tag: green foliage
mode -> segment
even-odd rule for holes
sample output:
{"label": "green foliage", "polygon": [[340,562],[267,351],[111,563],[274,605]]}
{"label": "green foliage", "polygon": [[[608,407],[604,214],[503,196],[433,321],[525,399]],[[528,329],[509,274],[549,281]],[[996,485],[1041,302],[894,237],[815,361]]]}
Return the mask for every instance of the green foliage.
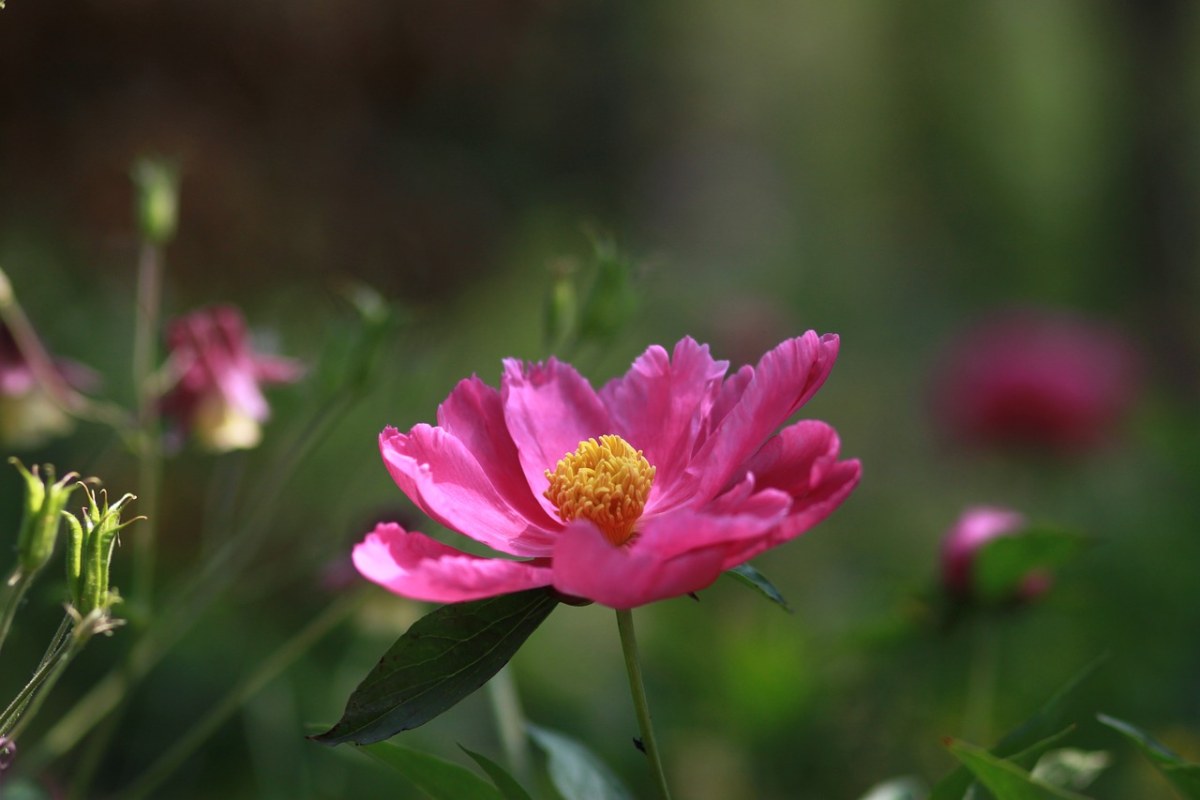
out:
{"label": "green foliage", "polygon": [[1032,777],[1029,773],[1013,762],[996,756],[984,749],[959,740],[952,740],[947,743],[948,748],[998,800],[1084,800],[1084,796],[1070,791],[1049,785]]}
{"label": "green foliage", "polygon": [[977,554],[973,565],[974,587],[977,597],[984,602],[1000,602],[1016,596],[1027,577],[1038,572],[1051,572],[1069,562],[1086,546],[1087,540],[1079,534],[1050,528],[1039,527],[1029,529],[1013,535],[997,537],[982,547]]}
{"label": "green foliage", "polygon": [[559,604],[554,592],[540,588],[482,600],[443,606],[417,621],[386,653],[352,694],[340,721],[327,732],[311,738],[330,745],[348,742],[367,745],[426,723],[471,694],[503,667],[529,636]]}
{"label": "green foliage", "polygon": [[745,586],[754,590],[789,613],[794,613],[787,601],[770,580],[747,562],[727,570],[724,574]]}
{"label": "green foliage", "polygon": [[548,772],[555,787],[565,800],[632,800],[633,796],[605,764],[583,745],[574,739],[556,731],[531,724],[528,728],[533,741],[546,752],[548,759]]}
{"label": "green foliage", "polygon": [[529,794],[504,768],[485,756],[460,745],[461,749],[480,766],[492,780],[505,800],[533,800]]}
{"label": "green foliage", "polygon": [[1200,764],[1187,761],[1140,729],[1126,722],[1100,713],[1097,717],[1100,722],[1121,733],[1137,745],[1141,751],[1173,785],[1180,795],[1191,800],[1200,800]]}
{"label": "green foliage", "polygon": [[505,800],[508,796],[463,766],[435,756],[390,742],[379,742],[374,744],[361,746],[362,751],[377,761],[395,769],[434,800]]}
{"label": "green foliage", "polygon": [[[1097,659],[1085,666],[1031,716],[1003,737],[989,753],[1000,758],[1010,758],[1018,764],[1032,765],[1040,755],[1055,746],[1070,730],[1063,730],[1066,702],[1098,669],[1107,660],[1106,656]],[[971,790],[976,774],[964,766],[952,772],[935,785],[928,800],[960,800]]]}

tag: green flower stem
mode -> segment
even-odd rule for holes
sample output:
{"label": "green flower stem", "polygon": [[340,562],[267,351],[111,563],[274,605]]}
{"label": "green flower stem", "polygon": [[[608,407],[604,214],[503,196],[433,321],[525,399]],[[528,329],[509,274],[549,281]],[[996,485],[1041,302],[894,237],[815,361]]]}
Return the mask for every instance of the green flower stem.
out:
{"label": "green flower stem", "polygon": [[48,689],[58,677],[72,653],[73,640],[71,636],[72,618],[67,615],[52,638],[50,643],[31,679],[0,715],[0,734],[14,740],[24,722],[18,724],[18,720],[28,719],[33,713],[25,713],[38,695],[39,690]]}
{"label": "green flower stem", "polygon": [[148,240],[142,243],[138,266],[136,318],[133,348],[133,378],[137,401],[138,446],[136,450],[138,466],[138,494],[141,512],[148,519],[136,529],[133,539],[133,565],[131,601],[149,617],[152,600],[155,561],[159,490],[162,474],[162,450],[158,409],[158,388],[153,380],[156,369],[158,328],[161,308],[162,257],[160,248]]}
{"label": "green flower stem", "polygon": [[510,665],[506,664],[487,684],[488,693],[501,742],[510,766],[519,781],[528,785],[531,774],[528,740],[526,733],[526,722],[515,682]]}
{"label": "green flower stem", "polygon": [[32,583],[34,575],[22,572],[18,567],[0,588],[3,598],[0,602],[0,650],[1,650],[9,632],[16,612],[27,590]]}
{"label": "green flower stem", "polygon": [[996,691],[998,650],[997,633],[993,619],[980,618],[975,620],[972,636],[967,692],[964,705],[963,726],[963,736],[970,741],[985,742],[990,740],[990,729]]}
{"label": "green flower stem", "polygon": [[368,594],[361,591],[346,595],[330,606],[272,654],[224,696],[215,706],[123,792],[119,796],[133,800],[151,796],[172,772],[244,704],[291,665],[317,642],[360,607]]}
{"label": "green flower stem", "polygon": [[657,743],[655,737],[638,655],[638,651],[631,610],[617,610],[616,614],[621,642],[630,683],[630,687],[642,737],[642,743],[656,781],[658,796],[663,800],[670,800],[670,794]]}

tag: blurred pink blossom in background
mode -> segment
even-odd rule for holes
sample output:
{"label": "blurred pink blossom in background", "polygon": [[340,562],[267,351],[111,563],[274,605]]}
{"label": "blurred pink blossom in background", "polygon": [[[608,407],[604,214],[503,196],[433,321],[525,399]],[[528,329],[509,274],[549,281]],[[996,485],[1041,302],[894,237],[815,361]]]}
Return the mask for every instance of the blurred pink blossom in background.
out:
{"label": "blurred pink blossom in background", "polygon": [[293,359],[255,353],[251,348],[241,311],[231,306],[215,306],[193,312],[172,322],[167,333],[168,371],[176,379],[162,399],[163,414],[174,424],[173,434],[180,439],[191,434],[203,449],[219,452],[256,447],[261,438],[261,425],[269,416],[269,406],[260,388],[264,385],[295,382],[304,374],[304,365]]}
{"label": "blurred pink blossom in background", "polygon": [[[966,599],[975,595],[975,588],[973,571],[976,555],[985,545],[997,538],[1020,533],[1027,527],[1024,515],[1010,509],[998,507],[977,506],[967,508],[943,539],[941,555],[942,578],[944,587],[953,596]],[[1049,589],[1050,577],[1041,572],[1035,572],[1026,577],[1017,592],[1020,599],[1029,599]]]}
{"label": "blurred pink blossom in background", "polygon": [[1133,345],[1116,331],[1072,315],[1040,310],[1019,310],[991,318],[964,334],[945,359],[934,382],[936,420],[959,440],[973,444],[1028,447],[1065,451],[1085,450],[1106,441],[1131,406],[1138,388],[1139,361]]}
{"label": "blurred pink blossom in background", "polygon": [[[67,399],[64,395],[55,402],[54,387],[43,385],[36,370],[18,344],[13,334],[7,326],[0,324],[0,440],[14,447],[34,447],[48,438],[69,432],[74,424],[62,405]],[[90,389],[98,383],[98,376],[89,368],[70,360],[52,358],[38,340],[27,344],[34,349],[33,358],[43,359],[45,370],[50,371],[49,378],[68,390]],[[26,328],[28,335],[37,339],[31,328]]]}
{"label": "blurred pink blossom in background", "polygon": [[529,559],[521,561],[473,556],[394,523],[379,524],[354,551],[354,563],[364,576],[400,595],[435,602],[457,602],[544,586],[621,609],[704,589],[724,571],[803,533],[830,514],[849,494],[861,477],[858,460],[839,460],[839,436],[823,422],[804,420],[775,431],[824,384],[838,352],[838,337],[810,332],[776,346],[756,364],[726,377],[728,362],[712,360],[708,348],[686,337],[670,353],[653,345],[636,360],[628,372],[597,391],[569,365],[550,358],[545,364],[506,360],[499,391],[474,377],[463,380],[437,410],[438,427],[419,424],[406,434],[389,427],[379,437],[384,462],[400,488],[432,519],[500,552]]}

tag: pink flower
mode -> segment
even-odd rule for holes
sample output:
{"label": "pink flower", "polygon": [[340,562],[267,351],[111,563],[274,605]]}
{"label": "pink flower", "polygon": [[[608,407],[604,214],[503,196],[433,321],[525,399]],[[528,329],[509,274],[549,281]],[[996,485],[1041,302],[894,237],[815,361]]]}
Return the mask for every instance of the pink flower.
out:
{"label": "pink flower", "polygon": [[1034,446],[1048,449],[1079,450],[1098,444],[1108,436],[1132,403],[1137,383],[1137,357],[1131,345],[1114,331],[1070,316],[1024,310],[998,317],[969,332],[951,353],[936,384],[936,410],[939,420],[961,439],[975,443]]}
{"label": "pink flower", "polygon": [[161,401],[163,413],[174,422],[177,434],[191,433],[203,448],[219,452],[255,447],[261,439],[261,425],[269,416],[269,406],[260,388],[264,384],[295,382],[303,373],[303,366],[295,360],[255,353],[251,350],[241,312],[230,306],[217,306],[197,311],[173,321],[168,331],[169,368],[177,380]]}
{"label": "pink flower", "polygon": [[[46,351],[31,328],[27,332],[27,346],[34,351],[29,355],[45,366],[43,370],[36,370],[8,327],[0,323],[0,439],[13,446],[36,446],[48,438],[70,432],[73,422],[63,407],[74,401],[74,391],[90,388],[99,381],[93,370],[73,361],[53,358]],[[44,386],[40,378],[53,385]]]}
{"label": "pink flower", "polygon": [[[997,538],[1017,534],[1026,528],[1026,518],[1021,514],[1007,508],[978,506],[967,508],[943,539],[941,556],[943,584],[950,594],[962,598],[972,597],[975,593],[973,570],[977,553],[987,544]],[[1024,580],[1018,592],[1019,598],[1029,599],[1045,591],[1049,586],[1049,577],[1042,572],[1034,572]]]}
{"label": "pink flower", "polygon": [[406,434],[387,427],[379,438],[384,463],[399,486],[432,519],[518,561],[470,555],[393,523],[379,524],[353,551],[354,564],[364,576],[398,594],[431,602],[465,601],[543,586],[622,610],[703,589],[725,571],[807,531],[833,511],[859,482],[859,461],[838,461],[838,434],[823,422],[804,420],[775,431],[823,385],[837,355],[838,337],[809,332],[773,348],[753,368],[746,366],[726,378],[728,363],[711,359],[708,348],[686,337],[670,353],[656,345],[646,350],[623,377],[612,380],[598,392],[569,365],[552,358],[543,364],[506,360],[499,391],[473,377],[463,380],[438,409],[438,426],[419,424]]}

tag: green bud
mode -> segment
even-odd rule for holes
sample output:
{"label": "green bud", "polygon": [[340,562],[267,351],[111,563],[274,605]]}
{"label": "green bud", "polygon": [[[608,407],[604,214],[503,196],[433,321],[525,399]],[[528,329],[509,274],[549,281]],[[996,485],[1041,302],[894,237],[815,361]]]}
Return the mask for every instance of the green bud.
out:
{"label": "green bud", "polygon": [[119,531],[142,517],[137,517],[122,523],[120,517],[125,506],[136,498],[131,494],[124,495],[116,503],[109,505],[105,491],[95,492],[85,486],[89,504],[78,517],[67,513],[70,532],[67,560],[67,581],[72,605],[79,614],[85,617],[95,610],[106,612],[115,600],[115,592],[109,589],[110,564]]}
{"label": "green bud", "polygon": [[141,159],[134,166],[132,175],[137,191],[135,212],[140,232],[145,239],[156,245],[166,244],[173,237],[177,226],[178,208],[178,174],[174,167],[163,162],[151,159]]}
{"label": "green bud", "polygon": [[553,349],[568,341],[576,329],[579,310],[579,301],[576,277],[576,267],[572,261],[564,259],[551,265],[552,279],[545,306],[545,331],[547,344]]}
{"label": "green bud", "polygon": [[594,273],[587,299],[582,309],[580,331],[581,338],[602,341],[610,340],[628,321],[636,310],[637,296],[633,282],[634,266],[631,260],[622,253],[610,239],[596,238],[594,242]]}
{"label": "green bud", "polygon": [[18,568],[23,574],[31,575],[42,569],[52,556],[60,525],[60,516],[71,494],[77,486],[75,473],[68,473],[59,482],[54,482],[54,468],[50,465],[44,465],[45,481],[39,476],[37,466],[31,471],[13,457],[10,461],[26,481],[26,495],[23,515],[18,537]]}

